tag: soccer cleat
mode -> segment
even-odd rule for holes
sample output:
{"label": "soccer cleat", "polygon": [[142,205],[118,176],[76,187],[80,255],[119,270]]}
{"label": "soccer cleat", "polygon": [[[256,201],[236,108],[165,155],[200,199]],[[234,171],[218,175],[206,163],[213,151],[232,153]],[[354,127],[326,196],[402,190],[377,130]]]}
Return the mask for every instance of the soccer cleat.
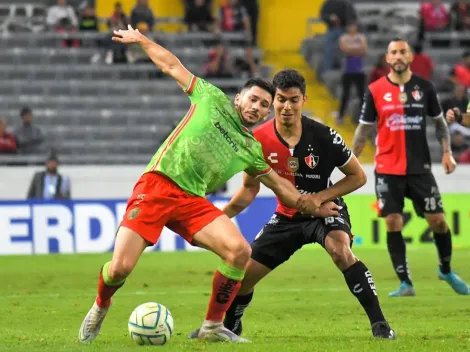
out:
{"label": "soccer cleat", "polygon": [[81,325],[78,336],[81,343],[89,343],[93,341],[98,335],[103,321],[110,307],[99,307],[95,301],[93,305],[87,314]]}
{"label": "soccer cleat", "polygon": [[240,337],[223,326],[218,326],[212,329],[204,327],[197,329],[189,334],[188,338],[192,339],[196,339],[205,340],[213,342],[225,342],[246,343],[252,342],[244,338]]}
{"label": "soccer cleat", "polygon": [[438,272],[439,278],[439,279],[447,282],[452,288],[455,292],[461,295],[469,295],[469,291],[470,291],[469,287],[458,275],[451,271],[450,273],[446,274],[442,273],[439,268]]}
{"label": "soccer cleat", "polygon": [[394,332],[386,321],[382,321],[384,322],[377,322],[373,324],[372,325],[372,331],[373,337],[377,338],[392,339],[392,340],[396,339],[396,336]]}
{"label": "soccer cleat", "polygon": [[400,286],[399,287],[396,291],[390,292],[389,295],[391,297],[400,297],[411,296],[415,296],[415,290],[413,286],[405,282],[401,282]]}

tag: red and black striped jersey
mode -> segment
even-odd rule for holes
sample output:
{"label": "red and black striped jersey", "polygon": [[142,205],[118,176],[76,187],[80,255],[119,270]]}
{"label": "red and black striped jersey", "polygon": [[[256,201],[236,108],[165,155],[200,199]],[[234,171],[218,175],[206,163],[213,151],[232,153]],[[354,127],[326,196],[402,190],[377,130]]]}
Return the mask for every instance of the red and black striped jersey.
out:
{"label": "red and black striped jersey", "polygon": [[431,82],[416,75],[412,75],[411,79],[402,86],[395,84],[386,76],[370,84],[364,98],[360,119],[360,123],[367,124],[373,124],[377,121],[377,128],[375,164],[376,172],[382,174],[402,175],[427,173],[431,171],[431,160],[426,135],[426,118],[430,117],[434,119],[441,118],[443,114],[435,88]]}

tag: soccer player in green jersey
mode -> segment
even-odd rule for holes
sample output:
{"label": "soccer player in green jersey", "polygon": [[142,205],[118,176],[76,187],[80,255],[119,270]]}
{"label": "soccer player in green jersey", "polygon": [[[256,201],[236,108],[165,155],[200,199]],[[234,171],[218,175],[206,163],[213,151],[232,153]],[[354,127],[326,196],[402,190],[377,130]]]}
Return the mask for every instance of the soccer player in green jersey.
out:
{"label": "soccer player in green jersey", "polygon": [[222,258],[214,277],[208,311],[199,333],[199,338],[214,341],[248,342],[224,327],[222,323],[224,315],[239,290],[251,253],[251,248],[237,228],[224,213],[206,199],[204,195],[218,188],[235,174],[244,171],[272,189],[283,203],[307,214],[326,216],[335,211],[328,202],[322,205],[317,195],[300,195],[293,185],[273,172],[264,159],[261,146],[248,129],[268,116],[274,95],[274,89],[271,83],[261,79],[250,79],[235,99],[235,104],[218,88],[191,74],[173,54],[129,26],[128,30],[115,31],[113,40],[124,44],[139,43],[154,63],[181,86],[189,97],[191,105],[187,114],[158,150],[136,184],[127,205],[126,212],[117,233],[112,260],[104,264],[100,272],[97,298],[85,318],[79,331],[79,342],[88,343],[95,339],[111,303],[111,298],[134,268],[145,247],[156,243],[164,226],[176,232],[191,244],[210,250]]}

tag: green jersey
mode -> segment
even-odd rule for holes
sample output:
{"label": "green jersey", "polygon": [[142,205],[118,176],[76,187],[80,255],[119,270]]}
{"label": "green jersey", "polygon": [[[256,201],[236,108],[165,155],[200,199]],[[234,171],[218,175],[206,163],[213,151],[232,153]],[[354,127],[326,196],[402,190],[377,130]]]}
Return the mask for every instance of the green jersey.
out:
{"label": "green jersey", "polygon": [[234,175],[244,170],[250,175],[256,177],[269,173],[271,169],[264,159],[261,145],[242,123],[239,115],[229,98],[220,89],[196,76],[192,76],[185,90],[191,100],[191,107],[184,118],[157,151],[146,168],[144,172],[158,172],[167,176],[185,191],[191,194],[203,197],[208,193],[216,190]]}

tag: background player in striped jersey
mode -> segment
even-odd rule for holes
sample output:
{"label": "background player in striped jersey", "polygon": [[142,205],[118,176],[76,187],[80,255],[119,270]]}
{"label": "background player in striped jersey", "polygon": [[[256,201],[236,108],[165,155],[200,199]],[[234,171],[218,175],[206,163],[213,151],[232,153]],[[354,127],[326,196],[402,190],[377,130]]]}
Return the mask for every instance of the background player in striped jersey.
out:
{"label": "background player in striped jersey", "polygon": [[95,339],[111,303],[111,298],[134,268],[144,249],[158,241],[162,228],[166,226],[193,244],[210,250],[220,256],[223,261],[214,276],[211,296],[207,314],[199,333],[198,338],[214,341],[248,342],[222,326],[224,314],[239,290],[251,252],[249,245],[236,227],[225,214],[206,199],[204,195],[217,189],[236,173],[244,170],[273,190],[283,202],[308,214],[315,214],[321,203],[320,198],[315,195],[302,196],[290,182],[279,177],[264,160],[261,146],[247,129],[268,116],[274,94],[274,90],[271,83],[258,79],[248,81],[241,93],[236,96],[234,105],[221,90],[190,73],[173,54],[129,26],[128,30],[115,31],[113,40],[124,44],[139,43],[153,62],[180,85],[188,95],[191,102],[190,111],[158,150],[139,179],[128,202],[126,212],[117,233],[112,260],[104,265],[100,273],[97,298],[85,318],[79,331],[79,342],[87,343]]}
{"label": "background player in striped jersey", "polygon": [[417,215],[426,219],[434,234],[434,241],[438,251],[440,265],[438,271],[439,278],[446,281],[458,294],[469,295],[469,286],[451,270],[452,239],[450,230],[446,221],[439,189],[431,170],[431,162],[426,135],[426,118],[430,117],[434,120],[437,137],[442,146],[442,164],[446,173],[452,173],[457,167],[452,155],[449,132],[434,86],[431,82],[413,74],[409,68],[413,57],[409,44],[403,39],[394,39],[388,46],[386,59],[392,71],[387,75],[369,85],[363,104],[359,125],[355,134],[353,150],[355,155],[359,156],[364,147],[366,140],[373,130],[376,122],[378,131],[376,142],[377,149],[375,158],[376,176],[376,192],[381,216],[385,217],[387,229],[387,244],[393,266],[401,283],[398,289],[389,295],[394,297],[415,295],[415,290],[411,281],[406,256],[406,245],[402,235],[403,221],[402,214],[405,196],[412,200]]}
{"label": "background player in striped jersey", "polygon": [[[274,81],[276,92],[274,102],[275,118],[255,129],[254,136],[262,145],[265,159],[278,174],[296,186],[301,193],[318,195],[323,202],[331,201],[335,202],[323,205],[325,211],[336,210],[337,214],[333,215],[319,213],[320,217],[314,217],[303,215],[279,199],[275,213],[261,231],[252,245],[252,254],[242,286],[225,317],[224,325],[237,334],[241,334],[242,328],[241,319],[246,308],[252,300],[255,285],[273,270],[286,261],[305,244],[317,243],[324,247],[338,268],[343,274],[347,285],[364,309],[370,320],[373,336],[381,338],[395,339],[395,334],[386,321],[381,309],[372,275],[364,263],[354,256],[351,250],[352,239],[351,224],[346,204],[341,197],[355,190],[365,184],[366,176],[357,160],[338,133],[329,127],[303,116],[302,109],[306,100],[306,85],[304,77],[295,70],[283,70],[276,74]],[[237,215],[247,207],[255,198],[260,188],[260,182],[245,173],[244,184],[223,210],[230,217]],[[330,180],[331,172],[338,167],[346,176],[334,185]],[[197,330],[189,335],[196,338]]]}

